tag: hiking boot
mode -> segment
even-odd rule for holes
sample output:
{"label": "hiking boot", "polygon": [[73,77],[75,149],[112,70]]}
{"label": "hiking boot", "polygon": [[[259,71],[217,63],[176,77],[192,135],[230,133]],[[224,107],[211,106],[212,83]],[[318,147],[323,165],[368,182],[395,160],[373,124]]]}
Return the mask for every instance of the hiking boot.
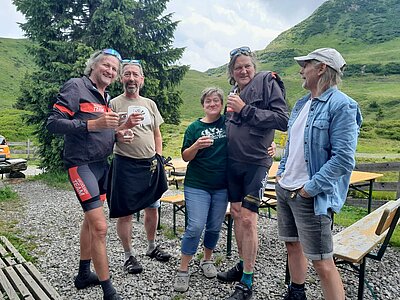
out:
{"label": "hiking boot", "polygon": [[216,277],[217,275],[217,271],[215,267],[214,262],[210,260],[201,260],[200,265],[201,270],[202,270],[205,277],[210,279]]}
{"label": "hiking boot", "polygon": [[304,289],[295,289],[289,285],[287,293],[285,294],[283,299],[286,300],[307,300],[306,294]]}
{"label": "hiking boot", "polygon": [[99,285],[100,283],[97,274],[93,272],[90,272],[88,276],[84,278],[83,278],[80,276],[79,275],[75,277],[74,284],[75,286],[78,290],[86,288],[90,286]]}
{"label": "hiking boot", "polygon": [[234,267],[229,270],[225,272],[221,272],[217,273],[217,279],[224,282],[229,282],[240,281],[242,277],[243,272],[243,268],[240,263],[237,263]]}
{"label": "hiking boot", "polygon": [[146,253],[146,257],[147,256],[151,258],[154,258],[159,261],[164,262],[168,261],[170,259],[171,255],[162,250],[160,246],[158,245],[157,245],[154,250],[149,253]]}
{"label": "hiking boot", "polygon": [[121,296],[120,297],[118,293],[114,293],[114,294],[107,296],[103,296],[103,300],[122,300],[123,298]]}
{"label": "hiking boot", "polygon": [[130,256],[128,260],[125,262],[123,267],[124,271],[125,271],[130,274],[137,274],[142,272],[143,270],[142,266],[140,264],[134,256]]}
{"label": "hiking boot", "polygon": [[250,300],[252,297],[252,290],[245,284],[241,282],[240,282],[235,286],[235,290],[234,293],[226,300]]}
{"label": "hiking boot", "polygon": [[174,286],[174,290],[178,292],[185,292],[188,290],[189,286],[189,279],[190,277],[189,272],[186,272],[178,271],[176,275]]}

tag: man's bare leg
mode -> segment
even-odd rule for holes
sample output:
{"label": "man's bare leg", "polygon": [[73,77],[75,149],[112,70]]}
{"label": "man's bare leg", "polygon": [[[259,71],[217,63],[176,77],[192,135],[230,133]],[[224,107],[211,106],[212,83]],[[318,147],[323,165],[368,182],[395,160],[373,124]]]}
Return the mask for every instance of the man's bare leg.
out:
{"label": "man's bare leg", "polygon": [[339,273],[334,263],[333,259],[324,259],[326,260],[313,261],[314,268],[315,268],[321,281],[321,284],[324,296],[324,299],[329,300],[345,300],[345,295],[344,290],[341,278]]}
{"label": "man's bare leg", "polygon": [[308,261],[304,255],[302,247],[300,242],[287,242],[285,243],[287,250],[288,256],[288,260],[289,272],[291,277],[291,281],[297,284],[304,284],[306,277],[308,265]]}
{"label": "man's bare leg", "polygon": [[100,280],[103,281],[109,279],[109,272],[108,259],[106,249],[106,243],[107,225],[102,206],[88,211],[85,214],[85,219],[88,224],[90,232],[91,250],[91,254],[95,270]]}
{"label": "man's bare leg", "polygon": [[[258,214],[246,208],[241,207],[240,213],[242,236],[242,252],[244,264],[244,272],[251,273],[253,272],[257,254],[258,248],[258,239],[257,226]],[[245,232],[247,234],[242,234]]]}
{"label": "man's bare leg", "polygon": [[118,218],[116,226],[117,232],[117,234],[121,241],[124,251],[125,252],[131,252],[132,248],[131,239],[132,241],[132,215],[128,215],[128,216]]}

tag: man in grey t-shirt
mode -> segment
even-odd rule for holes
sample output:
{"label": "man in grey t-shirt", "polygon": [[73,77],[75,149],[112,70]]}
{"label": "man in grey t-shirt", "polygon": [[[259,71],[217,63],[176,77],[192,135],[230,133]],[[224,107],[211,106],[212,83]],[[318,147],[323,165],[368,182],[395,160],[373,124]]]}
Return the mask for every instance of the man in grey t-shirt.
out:
{"label": "man in grey t-shirt", "polygon": [[120,126],[132,129],[131,136],[127,136],[127,142],[116,142],[114,149],[114,157],[112,166],[111,189],[109,196],[110,217],[117,217],[117,232],[124,249],[125,257],[124,270],[131,274],[141,273],[143,269],[132,253],[131,239],[132,235],[132,214],[144,208],[144,224],[148,241],[148,248],[146,255],[161,261],[169,261],[170,255],[154,244],[155,240],[158,218],[159,199],[167,188],[165,173],[161,162],[162,148],[162,139],[159,126],[164,122],[154,101],[139,95],[140,88],[144,85],[144,74],[139,60],[124,60],[122,63],[121,80],[124,87],[124,94],[112,99],[110,105],[113,110],[121,115],[126,116],[126,121]]}

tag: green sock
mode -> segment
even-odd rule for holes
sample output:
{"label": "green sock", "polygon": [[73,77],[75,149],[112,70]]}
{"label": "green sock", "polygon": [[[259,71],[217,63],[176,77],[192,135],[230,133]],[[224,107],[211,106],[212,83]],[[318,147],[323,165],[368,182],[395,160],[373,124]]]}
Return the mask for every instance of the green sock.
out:
{"label": "green sock", "polygon": [[251,288],[252,287],[253,279],[253,273],[255,272],[247,272],[243,271],[243,276],[242,274],[241,282],[247,285],[247,287]]}

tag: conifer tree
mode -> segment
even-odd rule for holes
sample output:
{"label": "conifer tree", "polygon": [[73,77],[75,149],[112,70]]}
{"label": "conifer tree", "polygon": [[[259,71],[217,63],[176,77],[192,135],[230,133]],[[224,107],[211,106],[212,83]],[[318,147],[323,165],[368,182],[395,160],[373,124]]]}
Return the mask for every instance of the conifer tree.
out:
{"label": "conifer tree", "polygon": [[[182,102],[179,91],[174,88],[182,79],[188,68],[187,66],[177,66],[173,64],[183,55],[184,48],[174,48],[172,44],[177,23],[172,21],[172,14],[164,14],[168,0],[39,0],[12,0],[17,8],[26,17],[26,23],[20,25],[26,35],[33,43],[29,50],[38,68],[24,80],[21,86],[22,95],[17,102],[16,107],[31,111],[27,119],[28,123],[36,125],[42,166],[50,170],[57,170],[61,168],[62,138],[47,133],[45,126],[48,113],[62,84],[70,78],[82,76],[86,60],[96,49],[113,48],[119,51],[123,58],[141,59],[145,74],[145,85],[140,94],[154,100],[167,123],[178,124],[180,119],[179,108]],[[110,93],[114,97],[122,93],[122,86],[117,83],[110,87]]]}

